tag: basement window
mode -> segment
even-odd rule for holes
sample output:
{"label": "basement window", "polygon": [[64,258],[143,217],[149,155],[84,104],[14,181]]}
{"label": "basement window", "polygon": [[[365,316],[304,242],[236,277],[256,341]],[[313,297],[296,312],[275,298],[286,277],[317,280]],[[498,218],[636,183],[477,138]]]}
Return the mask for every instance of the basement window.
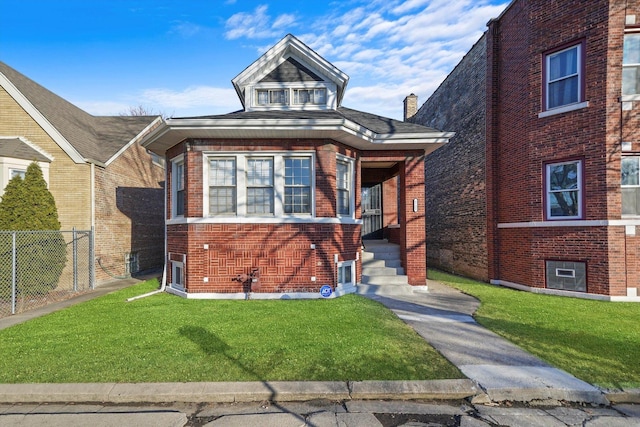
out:
{"label": "basement window", "polygon": [[566,261],[546,261],[546,276],[547,288],[572,291],[586,292],[586,263],[582,262]]}

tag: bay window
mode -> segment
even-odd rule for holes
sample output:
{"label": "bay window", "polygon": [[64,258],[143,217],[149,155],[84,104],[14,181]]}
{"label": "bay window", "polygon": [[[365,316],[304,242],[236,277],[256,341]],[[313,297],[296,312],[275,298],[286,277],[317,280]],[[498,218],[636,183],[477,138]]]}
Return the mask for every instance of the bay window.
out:
{"label": "bay window", "polygon": [[205,216],[264,216],[271,217],[295,215],[311,215],[313,207],[314,169],[314,157],[312,153],[273,152],[267,155],[263,153],[230,153],[205,155],[204,181],[208,183],[208,191],[204,191]]}

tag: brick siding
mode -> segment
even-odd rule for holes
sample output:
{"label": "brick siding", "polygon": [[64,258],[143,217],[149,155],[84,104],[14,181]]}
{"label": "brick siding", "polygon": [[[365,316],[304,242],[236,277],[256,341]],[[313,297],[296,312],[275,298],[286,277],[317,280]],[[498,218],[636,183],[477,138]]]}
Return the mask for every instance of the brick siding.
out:
{"label": "brick siding", "polygon": [[449,143],[426,156],[425,173],[427,229],[427,258],[429,266],[482,280],[488,280],[486,231],[485,148],[485,89],[486,43],[483,35],[436,91],[421,107],[417,113],[410,121],[438,129],[455,132]]}

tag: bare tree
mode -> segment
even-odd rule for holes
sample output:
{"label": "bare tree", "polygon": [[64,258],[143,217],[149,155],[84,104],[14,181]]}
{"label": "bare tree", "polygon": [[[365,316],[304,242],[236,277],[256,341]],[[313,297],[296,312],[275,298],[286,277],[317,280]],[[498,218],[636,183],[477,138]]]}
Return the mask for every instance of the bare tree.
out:
{"label": "bare tree", "polygon": [[122,116],[161,116],[166,119],[167,115],[164,113],[159,111],[157,112],[152,108],[140,104],[136,106],[131,106],[125,111],[120,113],[119,115]]}

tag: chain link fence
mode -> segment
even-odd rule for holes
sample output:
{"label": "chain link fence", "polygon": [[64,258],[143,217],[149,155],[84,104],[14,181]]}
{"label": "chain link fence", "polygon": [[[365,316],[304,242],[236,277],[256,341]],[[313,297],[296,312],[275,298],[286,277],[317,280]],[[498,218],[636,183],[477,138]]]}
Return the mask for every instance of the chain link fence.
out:
{"label": "chain link fence", "polygon": [[0,317],[5,317],[69,298],[80,293],[94,288],[94,274],[93,231],[79,231],[75,229],[71,231],[0,231]]}

